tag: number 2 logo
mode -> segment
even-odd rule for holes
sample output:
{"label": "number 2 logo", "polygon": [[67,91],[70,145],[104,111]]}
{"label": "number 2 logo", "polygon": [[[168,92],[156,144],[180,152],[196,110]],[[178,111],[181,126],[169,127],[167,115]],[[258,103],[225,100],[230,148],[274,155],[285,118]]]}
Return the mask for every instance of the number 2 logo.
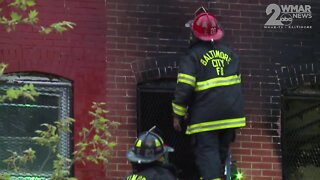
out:
{"label": "number 2 logo", "polygon": [[266,9],[266,14],[269,15],[272,13],[272,14],[269,19],[265,24],[266,25],[273,25],[271,26],[283,25],[283,23],[278,19],[280,15],[281,10],[279,6],[276,4],[269,4],[267,8]]}

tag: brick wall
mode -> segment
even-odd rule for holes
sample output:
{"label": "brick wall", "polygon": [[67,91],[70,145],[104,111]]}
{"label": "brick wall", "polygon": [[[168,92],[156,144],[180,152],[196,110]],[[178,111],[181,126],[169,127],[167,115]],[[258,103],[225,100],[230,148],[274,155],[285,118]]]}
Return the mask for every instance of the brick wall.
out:
{"label": "brick wall", "polygon": [[[62,20],[74,21],[77,25],[75,29],[62,35],[58,34],[53,34],[46,36],[38,34],[37,29],[25,26],[18,26],[15,32],[6,33],[1,25],[0,34],[0,62],[4,62],[10,64],[6,72],[35,72],[53,75],[63,77],[73,82],[73,113],[76,121],[74,128],[75,135],[81,127],[88,123],[89,117],[87,113],[91,105],[92,101],[105,101],[105,81],[106,75],[105,60],[106,56],[105,47],[105,36],[106,24],[105,1],[93,0],[55,0],[53,1],[38,1],[37,9],[39,12],[40,24],[47,25]],[[103,169],[90,165],[83,167],[77,164],[75,167],[75,175],[80,179],[87,179],[104,178],[105,176]],[[77,135],[74,140],[77,141]]]}
{"label": "brick wall", "polygon": [[[107,98],[112,111],[111,118],[120,121],[122,125],[116,137],[119,145],[111,162],[111,167],[107,173],[109,179],[115,179],[127,173],[131,170],[129,165],[125,158],[125,152],[131,145],[136,135],[136,84],[145,80],[158,79],[164,77],[172,77],[176,73],[177,65],[175,59],[162,65],[160,59],[178,56],[186,50],[188,33],[183,24],[192,17],[192,13],[201,5],[207,7],[217,16],[225,30],[224,42],[235,50],[239,54],[241,61],[241,69],[243,80],[243,89],[246,101],[245,108],[247,119],[247,127],[238,130],[236,142],[232,146],[233,159],[237,160],[239,166],[244,172],[247,180],[282,180],[281,167],[280,135],[281,113],[280,103],[281,90],[286,87],[281,82],[282,73],[279,69],[284,69],[292,64],[319,63],[318,53],[320,47],[314,43],[319,37],[318,30],[319,18],[316,12],[319,8],[319,4],[316,0],[292,1],[269,0],[265,1],[245,0],[234,0],[209,2],[192,0],[164,1],[151,0],[147,1],[137,0],[130,1],[124,0],[108,0],[107,5]],[[266,8],[270,3],[283,4],[310,4],[312,8],[312,20],[313,30],[290,29],[265,29],[264,25],[269,18],[266,14]],[[311,76],[315,78],[320,74],[315,71]]]}
{"label": "brick wall", "polygon": [[[187,34],[183,26],[199,3],[189,1],[182,4],[177,1],[158,1],[154,0],[148,1],[139,1],[109,0],[107,4],[107,72],[108,76],[107,81],[107,100],[110,104],[111,110],[111,118],[122,123],[117,135],[117,140],[118,144],[115,156],[111,161],[112,165],[108,170],[108,178],[115,179],[124,175],[131,171],[131,167],[125,158],[125,154],[128,148],[131,147],[136,135],[136,86],[138,81],[142,80],[143,72],[151,72],[154,68],[155,62],[149,59],[177,54],[186,50],[187,44],[186,40]],[[149,73],[143,74],[147,78]],[[172,67],[177,65],[173,62]]]}
{"label": "brick wall", "polygon": [[[91,0],[58,0],[54,1],[40,1],[39,7],[41,22],[47,24],[62,19],[71,20],[77,23],[76,29],[63,35],[40,36],[30,27],[18,27],[15,33],[8,34],[1,30],[0,37],[0,60],[10,64],[8,72],[42,72],[64,77],[71,80],[74,86],[74,117],[82,121],[76,121],[75,132],[88,122],[86,112],[91,101],[107,100],[110,112],[108,117],[122,123],[114,136],[118,144],[106,172],[99,166],[90,165],[86,167],[76,164],[75,173],[79,179],[120,179],[132,169],[125,158],[126,150],[130,147],[136,136],[136,86],[138,82],[166,77],[174,78],[177,67],[177,61],[172,57],[177,57],[187,50],[187,43],[188,31],[183,27],[185,22],[191,18],[194,11],[201,5],[209,8],[211,12],[215,13],[223,26],[225,31],[224,42],[235,50],[240,56],[243,81],[243,88],[246,101],[245,107],[248,123],[247,127],[237,131],[237,140],[232,146],[232,155],[246,175],[246,180],[281,180],[280,127],[281,122],[280,99],[282,89],[292,85],[294,78],[290,78],[287,74],[296,73],[298,69],[308,68],[297,76],[300,84],[306,80],[302,74],[307,73],[311,83],[316,81],[319,76],[319,52],[319,47],[316,43],[319,38],[319,17],[316,13],[320,6],[316,0],[291,1],[269,0],[234,0],[207,2],[196,0],[179,0],[175,1],[163,0],[109,0],[105,1]],[[283,4],[311,4],[313,16],[313,30],[304,30],[265,29],[263,25],[268,19],[265,13],[266,8],[270,3]],[[165,58],[174,60],[168,62]]]}

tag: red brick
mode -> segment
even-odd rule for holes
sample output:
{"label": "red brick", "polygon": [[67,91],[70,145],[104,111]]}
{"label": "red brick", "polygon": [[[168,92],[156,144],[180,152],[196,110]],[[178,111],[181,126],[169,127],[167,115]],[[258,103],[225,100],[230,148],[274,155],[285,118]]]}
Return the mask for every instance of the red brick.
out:
{"label": "red brick", "polygon": [[275,163],[280,161],[279,157],[275,157],[269,156],[271,157],[262,157],[263,162],[270,162]]}
{"label": "red brick", "polygon": [[270,170],[263,170],[262,174],[263,172],[263,176],[268,176],[272,177],[277,176],[281,176],[282,174],[280,170],[272,170],[274,171]]}
{"label": "red brick", "polygon": [[130,164],[119,164],[118,167],[119,170],[132,171],[132,168]]}
{"label": "red brick", "polygon": [[255,180],[272,180],[272,177],[265,177],[257,176],[253,176],[251,177]]}
{"label": "red brick", "polygon": [[230,16],[230,17],[234,16],[235,17],[239,17],[241,13],[240,12],[239,10],[221,10],[221,15],[226,16]]}
{"label": "red brick", "polygon": [[238,168],[243,169],[251,169],[252,167],[252,163],[238,162],[237,161]]}
{"label": "red brick", "polygon": [[263,136],[252,136],[252,140],[258,142],[264,143],[265,142],[272,142],[272,141],[271,137]]}
{"label": "red brick", "polygon": [[259,150],[253,149],[252,152],[253,155],[268,156],[269,156],[273,153],[272,152],[271,150]]}
{"label": "red brick", "polygon": [[253,18],[257,18],[261,17],[262,13],[261,15],[261,11],[252,11],[244,10],[242,11],[241,12],[241,16],[244,16]]}
{"label": "red brick", "polygon": [[261,143],[259,142],[241,142],[241,148],[250,149],[261,149]]}
{"label": "red brick", "polygon": [[246,156],[242,155],[241,157],[241,161],[246,162],[262,162],[262,157],[258,156]]}
{"label": "red brick", "polygon": [[247,127],[249,128],[244,128],[240,131],[244,134],[247,135],[261,135],[262,133],[261,129],[254,129]]}
{"label": "red brick", "polygon": [[262,175],[262,171],[261,170],[247,169],[243,169],[244,175],[247,176],[253,176],[251,177],[257,176],[261,176]]}
{"label": "red brick", "polygon": [[251,141],[252,138],[251,137],[248,133],[248,135],[242,135],[242,131],[240,136],[239,133],[236,137],[236,141],[242,142],[243,141]]}
{"label": "red brick", "polygon": [[239,149],[233,148],[232,155],[237,155],[235,154],[242,155],[252,155],[251,150],[252,149]]}
{"label": "red brick", "polygon": [[282,164],[280,163],[273,163],[272,165],[272,169],[277,170],[281,170],[282,168]]}
{"label": "red brick", "polygon": [[268,163],[262,163],[264,162],[260,163],[252,163],[252,168],[255,169],[262,169],[260,170],[266,169],[268,170],[272,169],[272,164]]}

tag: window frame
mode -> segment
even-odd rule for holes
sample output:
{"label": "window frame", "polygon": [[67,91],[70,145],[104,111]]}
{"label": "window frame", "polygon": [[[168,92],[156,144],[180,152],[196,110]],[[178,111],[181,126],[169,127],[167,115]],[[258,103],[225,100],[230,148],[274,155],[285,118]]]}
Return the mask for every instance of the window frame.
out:
{"label": "window frame", "polygon": [[[14,73],[12,74],[6,74],[0,77],[0,90],[4,90],[12,87],[17,88],[26,84],[33,84],[37,92],[42,95],[54,95],[52,94],[59,96],[58,116],[56,120],[72,117],[72,82],[65,79],[41,74]],[[59,132],[60,134],[61,140],[59,144],[59,151],[61,155],[67,158],[71,158],[71,153],[73,149],[72,136],[73,138],[73,129],[71,126],[72,133]],[[49,179],[52,173],[25,173],[27,172],[19,173],[15,173],[12,171],[5,169],[0,169],[0,174],[7,173],[11,175],[11,179],[27,179],[31,177],[37,177],[41,179]]]}

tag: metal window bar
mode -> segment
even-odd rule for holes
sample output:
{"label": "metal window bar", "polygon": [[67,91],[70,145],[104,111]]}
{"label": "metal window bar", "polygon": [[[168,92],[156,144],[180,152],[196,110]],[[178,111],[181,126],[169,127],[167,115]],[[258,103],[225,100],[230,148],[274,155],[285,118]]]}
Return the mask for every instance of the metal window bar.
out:
{"label": "metal window bar", "polygon": [[[21,121],[11,121],[11,127],[17,126],[20,122],[21,127],[27,127],[28,122],[22,122],[26,119],[30,120],[29,125],[33,122],[32,126],[40,127],[39,125],[43,123],[51,123],[57,120],[69,117],[71,117],[71,90],[72,84],[68,81],[52,77],[37,75],[35,76],[27,74],[13,74],[2,76],[0,82],[0,92],[2,92],[9,88],[16,88],[29,83],[33,84],[39,94],[37,101],[33,102],[20,98],[19,100],[11,102],[6,102],[0,103],[0,111],[10,112],[10,109],[15,109],[17,113],[5,113],[0,115],[0,126],[7,122],[6,118],[18,119]],[[11,146],[12,150],[20,150],[15,147],[26,148],[30,146],[41,151],[38,156],[43,157],[42,154],[46,154],[45,150],[34,145],[31,141],[32,132],[26,132],[36,130],[29,127],[26,129],[21,128],[20,131],[24,131],[27,133],[18,133],[9,131],[0,133],[0,142],[6,144],[0,151],[0,157],[3,159],[7,148]],[[11,179],[16,179],[23,180],[32,178],[41,179],[47,179],[51,176],[52,166],[41,166],[44,172],[39,172],[35,170],[29,171],[27,172],[15,173],[1,166],[0,172],[1,174],[6,173],[11,174]],[[64,157],[71,158],[70,149],[71,151],[70,135],[66,133],[60,132],[61,138],[59,145],[59,151]],[[28,115],[25,117],[19,117],[19,115]],[[54,159],[50,159],[51,162]]]}

